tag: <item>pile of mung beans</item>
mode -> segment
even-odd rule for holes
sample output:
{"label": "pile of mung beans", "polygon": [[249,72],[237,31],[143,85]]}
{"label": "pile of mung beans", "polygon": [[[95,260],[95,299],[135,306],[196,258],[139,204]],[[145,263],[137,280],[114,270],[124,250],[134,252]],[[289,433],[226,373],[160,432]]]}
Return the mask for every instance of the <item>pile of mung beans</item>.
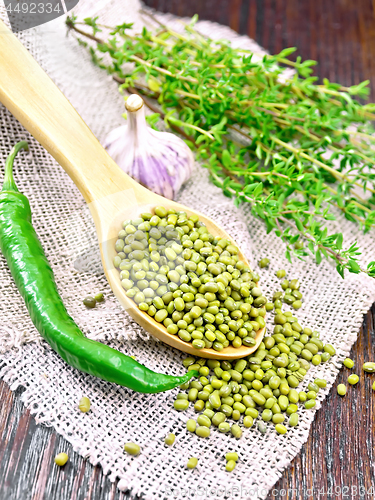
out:
{"label": "pile of mung beans", "polygon": [[[303,297],[298,279],[287,280],[285,270],[277,270],[276,275],[281,281],[281,290],[275,292],[271,303],[266,300],[258,286],[259,276],[238,259],[238,248],[228,240],[211,235],[197,217],[156,206],[155,214],[145,213],[139,218],[125,221],[116,241],[115,267],[119,269],[122,286],[139,307],[165,326],[168,332],[193,345],[198,350],[204,347],[220,351],[231,344],[235,347],[255,345],[256,332],[265,326],[265,311],[274,312],[274,326],[272,335],[266,335],[259,347],[251,356],[233,361],[188,357],[182,362],[188,370],[199,370],[200,378],[183,384],[174,404],[175,411],[185,411],[192,405],[198,417],[186,420],[186,430],[203,438],[209,437],[213,427],[238,439],[242,436],[241,422],[244,428],[252,428],[257,418],[257,428],[264,435],[267,431],[267,422],[273,422],[277,434],[286,434],[289,428],[299,425],[298,406],[301,402],[306,409],[314,408],[319,390],[327,385],[326,379],[317,378],[307,386],[307,391],[297,389],[311,367],[327,361],[336,353],[334,346],[321,342],[319,333],[301,325],[291,311],[283,310],[284,304],[296,310],[301,309]],[[232,473],[239,458],[237,452],[227,452],[225,470]],[[138,443],[125,443],[124,450],[135,457],[142,451]],[[363,365],[363,371],[375,374],[375,363],[369,362]],[[165,438],[164,445],[173,446],[176,436],[170,432]],[[185,465],[189,469],[195,469],[199,459],[192,456]],[[356,373],[348,376],[348,384],[355,385],[360,380]],[[338,395],[345,396],[347,388],[343,383],[337,386]],[[350,370],[355,364],[349,357],[342,363]],[[269,259],[259,260],[259,268],[269,267]],[[81,398],[80,411],[89,411],[84,406],[86,398]]]}
{"label": "pile of mung beans", "polygon": [[[291,311],[283,309],[285,305],[297,310],[301,308],[303,297],[298,279],[287,279],[285,270],[277,270],[276,275],[281,281],[281,290],[275,292],[270,303],[258,287],[259,276],[239,259],[237,247],[229,240],[210,234],[204,223],[196,216],[159,206],[151,213],[144,213],[138,218],[124,221],[115,246],[117,254],[114,259],[114,265],[119,270],[122,287],[139,308],[164,325],[168,333],[190,343],[197,349],[210,348],[220,351],[231,345],[235,348],[255,345],[256,332],[265,327],[265,313],[274,311],[274,326],[272,334],[265,336],[257,351],[248,357],[230,362],[200,358],[188,357],[182,362],[188,370],[199,370],[200,378],[184,384],[174,403],[174,408],[179,411],[187,410],[191,404],[199,416],[186,420],[186,430],[203,438],[209,437],[213,426],[221,433],[229,433],[237,439],[243,435],[240,424],[250,429],[257,418],[258,431],[267,433],[267,422],[273,422],[277,433],[286,434],[288,427],[298,426],[298,404],[302,403],[306,409],[314,408],[319,390],[328,384],[324,379],[317,378],[303,391],[297,389],[311,367],[327,361],[335,354],[335,348],[329,344],[324,345],[318,332],[301,326]],[[226,471],[233,471],[239,456],[234,452],[227,455]],[[140,451],[134,443],[127,443],[128,453],[135,454]],[[352,385],[358,383],[358,375],[352,374],[347,381]],[[269,259],[259,260],[259,268],[269,267]],[[188,463],[189,469],[196,466],[197,460],[194,456]],[[165,444],[173,444],[174,438],[173,433],[165,439]],[[339,388],[339,393],[344,393],[345,386]]]}
{"label": "pile of mung beans", "polygon": [[[285,304],[297,309],[303,304],[299,281],[283,279],[281,286],[282,291],[277,291],[273,296],[273,301],[265,304],[267,311],[274,311],[274,326],[272,335],[265,336],[257,351],[250,356],[232,362],[190,357],[184,359],[183,364],[189,370],[199,370],[200,378],[184,384],[181,388],[184,392],[179,393],[174,403],[174,408],[179,411],[187,410],[191,404],[199,415],[196,419],[190,418],[186,424],[187,430],[201,437],[208,437],[213,426],[223,433],[231,433],[236,439],[242,436],[241,422],[246,428],[253,427],[255,419],[259,417],[257,426],[260,432],[265,433],[267,429],[265,422],[272,422],[278,434],[285,434],[287,430],[286,421],[290,427],[298,426],[298,404],[302,402],[306,409],[314,408],[319,390],[328,384],[324,379],[317,378],[307,386],[307,391],[296,390],[313,364],[318,365],[329,360],[335,353],[335,349],[332,345],[323,343],[318,332],[307,327],[303,328],[291,311],[282,310]],[[286,274],[283,269],[275,274],[280,278],[285,278]]]}
{"label": "pile of mung beans", "polygon": [[265,327],[266,300],[257,284],[259,277],[239,259],[237,247],[227,239],[212,235],[202,221],[195,215],[189,216],[184,212],[158,206],[153,213],[143,213],[139,218],[124,221],[115,246],[117,254],[114,258],[114,264],[120,273],[121,285],[141,310],[146,312],[158,322],[163,324],[170,335],[177,335],[181,340],[191,343],[195,349],[210,348],[220,352],[230,345],[236,348],[255,345],[256,332]]}
{"label": "pile of mung beans", "polygon": [[[228,382],[228,374],[225,378],[216,368],[229,369],[228,361],[220,363],[208,361],[206,366],[202,359],[195,360],[201,374],[200,382],[189,383],[181,388],[189,390],[187,395],[180,393],[177,398],[174,405],[177,410],[187,409],[190,401],[194,401],[194,408],[198,413],[205,408],[203,412],[198,415],[197,420],[188,419],[186,423],[186,430],[201,437],[208,437],[210,433],[210,428],[213,424],[222,433],[230,432],[235,438],[241,438],[242,430],[238,424],[230,424],[225,420],[230,417],[235,421],[240,420],[243,413],[243,427],[252,427],[259,414],[256,404],[264,408],[257,424],[258,430],[265,435],[267,431],[267,422],[272,420],[278,433],[284,435],[287,431],[287,427],[281,423],[285,421],[285,416],[280,412],[285,411],[289,417],[288,423],[290,427],[298,426],[298,402],[302,402],[315,401],[316,395],[320,388],[326,386],[326,380],[316,378],[313,384],[309,384],[307,393],[302,391],[298,393],[291,384],[288,390],[289,377],[279,382],[273,373],[268,373],[269,381],[258,391],[253,392],[249,390],[255,386],[254,381],[264,380],[259,378],[259,368],[251,371],[254,375],[244,368],[250,359],[236,361],[233,371],[229,370],[233,378],[229,385],[238,379],[238,374],[242,374],[244,384],[238,384],[239,390],[232,384],[231,390],[222,381]],[[228,472],[232,472],[236,466],[239,456],[237,452],[232,451],[225,454],[226,464],[224,469]],[[126,442],[123,450],[129,455],[136,457],[141,453],[141,446],[133,442]],[[212,375],[209,382],[214,389],[219,390],[220,406],[218,397],[215,397],[208,383],[209,367],[215,366],[214,373],[220,373],[221,378]],[[79,410],[85,413],[90,410],[90,400],[86,397],[82,397],[78,405]],[[67,462],[69,456],[65,453],[61,453],[54,458],[57,465],[62,466]],[[365,362],[362,367],[363,371],[370,374],[375,373],[375,362]],[[170,433],[165,436],[164,442],[165,446],[174,446],[176,434]],[[186,464],[187,469],[194,469],[198,464],[198,458],[190,457]],[[349,385],[356,385],[359,380],[358,374],[351,374],[348,378]],[[340,396],[345,396],[347,389],[345,384],[338,384],[337,391]],[[347,358],[342,363],[347,368],[351,370],[354,366],[354,360]],[[322,353],[334,354],[333,346],[325,345]],[[263,373],[270,371],[269,364],[265,365],[257,358],[257,363],[264,368]],[[185,358],[184,365],[191,369],[193,358]],[[199,396],[198,389],[206,390],[207,394]],[[261,389],[272,389],[273,396],[267,393]],[[261,399],[259,395],[263,395],[265,402]],[[372,387],[375,390],[375,381]]]}

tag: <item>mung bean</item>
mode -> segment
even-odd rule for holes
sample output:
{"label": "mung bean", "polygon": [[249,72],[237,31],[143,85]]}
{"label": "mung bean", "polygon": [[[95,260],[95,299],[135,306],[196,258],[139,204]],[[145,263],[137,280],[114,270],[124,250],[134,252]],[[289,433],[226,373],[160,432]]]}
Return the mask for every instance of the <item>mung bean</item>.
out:
{"label": "mung bean", "polygon": [[208,428],[211,426],[211,420],[206,415],[202,414],[200,415],[199,415],[197,419],[197,424],[198,422],[199,426],[204,426]]}
{"label": "mung bean", "polygon": [[275,429],[278,434],[286,434],[287,432],[287,428],[283,425],[280,423],[279,423],[275,425]]}
{"label": "mung bean", "polygon": [[327,385],[327,381],[324,379],[316,378],[314,381],[315,384],[320,388],[325,388]]}
{"label": "mung bean", "polygon": [[217,427],[226,420],[226,417],[224,413],[222,412],[217,412],[213,415],[212,420],[212,424],[216,426]]}
{"label": "mung bean", "polygon": [[198,459],[196,457],[192,457],[188,460],[187,464],[187,468],[189,469],[193,469],[197,466],[198,462]]}
{"label": "mung bean", "polygon": [[69,458],[67,454],[65,453],[59,453],[54,459],[55,463],[59,466],[64,466],[67,462]]}
{"label": "mung bean", "polygon": [[252,416],[248,415],[246,415],[243,420],[243,423],[244,427],[249,428],[253,426],[254,420]]}
{"label": "mung bean", "polygon": [[367,362],[365,363],[364,363],[362,368],[363,370],[364,371],[368,373],[375,373],[375,363],[373,362]]}
{"label": "mung bean", "polygon": [[337,387],[337,393],[341,396],[345,396],[345,395],[347,391],[347,389],[345,385],[343,384],[339,384]]}
{"label": "mung bean", "polygon": [[351,374],[348,378],[348,383],[351,385],[356,385],[359,381],[359,376],[356,374]]}
{"label": "mung bean", "polygon": [[354,367],[354,361],[352,359],[348,358],[346,358],[343,363],[345,367],[346,367],[350,369]]}
{"label": "mung bean", "polygon": [[218,429],[221,433],[228,433],[230,430],[230,424],[226,422],[223,422],[219,424]]}
{"label": "mung bean", "polygon": [[174,444],[176,436],[172,433],[171,433],[166,436],[164,441],[166,445],[171,446]]}
{"label": "mung bean", "polygon": [[188,419],[186,423],[186,428],[189,432],[194,433],[196,429],[197,425],[197,422],[193,419]]}
{"label": "mung bean", "polygon": [[326,344],[324,347],[324,352],[326,352],[332,356],[336,353],[336,352],[335,348],[331,345],[330,344]]}
{"label": "mung bean", "polygon": [[89,411],[91,406],[89,398],[85,397],[82,397],[79,402],[79,403],[78,407],[81,412],[85,413]]}
{"label": "mung bean", "polygon": [[289,419],[289,425],[293,427],[298,425],[299,418],[298,413],[292,413]]}
{"label": "mung bean", "polygon": [[284,414],[280,413],[275,413],[272,418],[272,422],[275,424],[280,424],[284,422],[285,421],[285,417]]}
{"label": "mung bean", "polygon": [[210,436],[210,430],[208,427],[204,426],[197,426],[197,427],[195,431],[196,435],[197,435],[201,437],[206,438]]}
{"label": "mung bean", "polygon": [[269,263],[270,262],[268,258],[262,258],[259,262],[258,264],[260,268],[263,268],[268,267]]}
{"label": "mung bean", "polygon": [[316,401],[313,399],[309,399],[311,400],[307,400],[304,404],[305,408],[307,409],[311,409],[315,407],[316,405]]}
{"label": "mung bean", "polygon": [[225,456],[226,461],[228,461],[232,460],[236,462],[236,460],[237,462],[239,457],[238,454],[235,452],[227,452]]}
{"label": "mung bean", "polygon": [[83,303],[87,308],[95,308],[97,302],[95,298],[91,296],[86,296],[88,297],[84,298]]}
{"label": "mung bean", "polygon": [[307,395],[305,391],[300,391],[299,394],[299,401],[301,402],[305,402],[307,399]]}
{"label": "mung bean", "polygon": [[[263,421],[271,421],[283,431],[286,411],[291,426],[298,425],[298,402],[304,403],[306,409],[314,408],[318,390],[327,386],[327,380],[318,378],[308,384],[308,393],[295,389],[305,377],[312,364],[320,364],[335,354],[334,347],[328,344],[325,346],[319,338],[319,333],[306,327],[302,327],[290,311],[282,311],[282,303],[278,304],[280,295],[274,294],[274,304],[281,306],[275,309],[275,325],[273,335],[264,338],[258,349],[251,357],[232,362],[227,361],[201,360],[188,359],[185,363],[189,368],[197,366],[200,372],[199,387],[194,386],[195,380],[184,389],[188,391],[188,398],[195,401],[194,407],[198,412],[207,407],[198,418],[198,426],[208,429],[212,423],[221,432],[225,433],[229,431],[238,438],[242,433],[239,423],[243,414],[243,427],[252,427],[259,414],[257,406],[261,407],[261,416]],[[247,335],[253,335],[260,327],[259,320],[263,318],[266,309],[265,305],[258,309],[254,307],[254,301],[261,297],[261,292],[254,284],[250,289],[250,295],[246,295],[245,300],[250,300],[252,305],[245,302],[239,307],[234,293],[220,304],[215,295],[216,288],[210,283],[223,285],[219,294],[225,293],[227,283],[225,274],[218,276],[218,282],[213,282],[210,276],[202,278],[201,285],[197,284],[198,294],[207,297],[207,304],[202,305],[202,314],[206,314],[206,322],[201,331],[213,335],[212,340],[220,343],[225,342],[226,336],[232,341],[237,337],[240,341]],[[293,295],[297,300],[301,300],[302,294],[289,286],[285,290],[285,294]],[[199,333],[201,326],[187,325],[181,321],[181,327],[193,333],[195,327]],[[245,285],[236,284],[239,274],[232,277],[235,293]],[[183,284],[181,294],[188,293],[187,285]],[[231,425],[225,419],[231,419],[238,422]],[[259,421],[260,432],[266,430]],[[208,314],[215,316],[214,324],[210,322],[212,318]],[[230,273],[236,268],[230,267]],[[178,324],[181,317],[175,320]],[[299,287],[296,281],[293,285]]]}
{"label": "mung bean", "polygon": [[124,448],[125,452],[129,454],[130,455],[135,456],[139,455],[140,451],[141,450],[139,445],[135,443],[129,442],[127,443],[125,443]]}
{"label": "mung bean", "polygon": [[226,467],[225,466],[226,470],[226,471],[231,472],[233,471],[236,465],[236,461],[234,460],[229,460],[228,462],[227,460]]}
{"label": "mung bean", "polygon": [[235,438],[239,439],[242,435],[242,431],[238,424],[232,424],[232,425],[230,429],[231,433]]}
{"label": "mung bean", "polygon": [[189,406],[189,402],[188,400],[180,399],[176,399],[174,402],[174,408],[178,411],[185,411]]}

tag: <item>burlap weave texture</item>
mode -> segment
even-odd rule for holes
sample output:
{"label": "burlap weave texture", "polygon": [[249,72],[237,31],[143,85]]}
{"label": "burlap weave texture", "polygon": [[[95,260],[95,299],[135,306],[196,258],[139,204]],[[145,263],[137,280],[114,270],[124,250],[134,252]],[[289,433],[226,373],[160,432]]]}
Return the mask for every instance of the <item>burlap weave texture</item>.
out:
{"label": "burlap weave texture", "polygon": [[[319,330],[323,339],[335,345],[338,353],[331,361],[311,370],[303,386],[317,376],[327,378],[328,387],[319,392],[316,410],[300,410],[300,424],[280,437],[270,424],[266,435],[261,435],[256,428],[246,429],[240,441],[212,430],[210,439],[202,439],[185,431],[185,421],[195,412],[177,413],[172,407],[177,390],[158,395],[141,395],[80,373],[64,363],[40,337],[33,326],[2,257],[0,261],[0,352],[0,374],[13,388],[24,386],[23,401],[40,423],[52,426],[72,443],[75,450],[95,464],[100,464],[111,480],[121,477],[120,486],[148,499],[164,499],[187,490],[205,492],[199,498],[220,498],[220,488],[236,498],[263,498],[306,440],[315,414],[337,375],[338,368],[355,340],[364,314],[375,298],[375,282],[366,277],[350,275],[343,281],[332,266],[324,261],[319,267],[310,261],[287,263],[279,239],[273,234],[267,235],[263,224],[252,216],[247,208],[236,209],[231,201],[209,182],[206,171],[198,165],[194,175],[181,192],[179,201],[210,216],[234,236],[254,267],[260,258],[267,257],[271,260],[270,270],[261,271],[261,286],[269,297],[279,284],[273,271],[285,267],[289,276],[301,278],[306,305],[297,313],[302,324]],[[68,310],[88,337],[102,341],[128,354],[155,370],[173,374],[183,373],[181,362],[183,354],[156,341],[131,320],[112,294],[101,269],[93,222],[81,195],[65,172],[4,108],[0,107],[0,160],[2,166],[13,144],[24,138],[30,142],[30,153],[20,155],[16,162],[16,179],[20,190],[28,196],[32,207],[34,224],[55,273],[57,284]],[[123,101],[112,78],[92,65],[89,56],[65,30],[63,18],[21,34],[22,41],[76,108],[101,141],[112,128],[122,123]],[[135,20],[137,30],[143,25],[137,0],[96,2],[81,0],[76,11],[80,18],[98,14],[108,24]],[[371,260],[375,248],[373,231],[365,236],[359,233],[355,225],[339,216],[335,224],[348,242],[358,240],[364,253],[364,262]],[[234,45],[261,51],[248,37],[240,37],[227,28],[208,22],[199,22],[199,30],[212,37],[231,39]],[[106,301],[93,310],[86,310],[81,299],[94,291],[105,291]],[[241,458],[232,474],[225,473],[224,452],[235,447]],[[134,459],[123,454],[123,443],[133,440],[142,446],[142,454]],[[83,394],[92,401],[92,412],[83,415],[76,407]],[[199,466],[193,471],[186,470],[185,464],[190,456],[199,456]],[[164,447],[164,435],[173,431],[177,437],[173,447]],[[160,16],[179,29],[179,21],[171,16]],[[0,17],[5,18],[5,11],[0,6]]]}

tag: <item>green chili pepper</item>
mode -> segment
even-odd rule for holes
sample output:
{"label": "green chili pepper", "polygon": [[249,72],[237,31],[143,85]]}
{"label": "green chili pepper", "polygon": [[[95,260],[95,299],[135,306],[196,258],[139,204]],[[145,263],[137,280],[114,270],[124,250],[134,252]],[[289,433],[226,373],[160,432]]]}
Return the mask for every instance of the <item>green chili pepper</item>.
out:
{"label": "green chili pepper", "polygon": [[15,145],[6,161],[4,182],[0,197],[0,248],[6,260],[18,289],[24,300],[32,321],[39,332],[57,354],[74,368],[107,381],[118,384],[142,393],[155,393],[169,390],[186,382],[194,376],[198,376],[198,372],[193,370],[182,376],[172,376],[153,372],[133,359],[104,344],[86,338],[68,314],[57,289],[53,273],[31,221],[31,211],[28,199],[18,191],[13,179],[13,163],[16,155],[22,149],[28,150],[28,142],[22,141]]}

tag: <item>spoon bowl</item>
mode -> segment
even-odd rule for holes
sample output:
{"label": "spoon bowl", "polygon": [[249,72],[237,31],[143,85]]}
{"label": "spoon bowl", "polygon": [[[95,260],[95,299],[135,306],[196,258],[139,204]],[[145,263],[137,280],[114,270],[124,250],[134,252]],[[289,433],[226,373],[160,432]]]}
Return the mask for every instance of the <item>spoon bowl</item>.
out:
{"label": "spoon bowl", "polygon": [[[238,348],[228,347],[219,352],[212,349],[196,349],[176,336],[168,333],[165,327],[139,308],[126,294],[121,285],[119,274],[113,263],[113,258],[116,254],[115,242],[122,223],[126,219],[130,219],[159,205],[196,215],[205,223],[210,233],[234,241],[223,229],[203,214],[153,193],[139,184],[122,171],[111,158],[73,107],[25,48],[0,20],[0,100],[20,122],[57,161],[69,175],[77,186],[88,204],[96,227],[104,270],[109,283],[118,300],[136,322],[152,335],[175,348],[196,356],[215,359],[234,359],[248,356],[256,350],[263,339],[265,328],[257,332],[255,345],[251,347],[242,346]],[[238,258],[250,267],[241,250]]]}
{"label": "spoon bowl", "polygon": [[[236,245],[236,243],[230,235],[208,217],[201,213],[190,209],[183,205],[154,194],[150,192],[150,195],[155,202],[141,207],[134,207],[130,210],[125,210],[116,214],[116,220],[107,226],[108,231],[106,240],[101,243],[101,252],[106,275],[108,281],[114,293],[122,305],[136,322],[155,337],[172,346],[180,350],[193,355],[207,358],[218,359],[235,359],[244,357],[249,355],[256,350],[263,339],[265,328],[258,331],[255,338],[256,344],[251,347],[241,346],[240,348],[236,348],[229,346],[221,351],[206,348],[197,350],[189,343],[184,342],[176,335],[169,334],[163,324],[159,323],[146,313],[140,310],[133,301],[132,299],[127,296],[121,285],[118,269],[113,266],[113,259],[117,253],[114,246],[118,236],[122,221],[128,219],[133,219],[145,212],[152,212],[156,205],[162,205],[168,209],[172,208],[177,211],[185,211],[188,216],[197,215],[202,222],[204,222],[208,230],[212,234],[229,240]],[[238,255],[240,260],[250,267],[248,262],[240,249]]]}

